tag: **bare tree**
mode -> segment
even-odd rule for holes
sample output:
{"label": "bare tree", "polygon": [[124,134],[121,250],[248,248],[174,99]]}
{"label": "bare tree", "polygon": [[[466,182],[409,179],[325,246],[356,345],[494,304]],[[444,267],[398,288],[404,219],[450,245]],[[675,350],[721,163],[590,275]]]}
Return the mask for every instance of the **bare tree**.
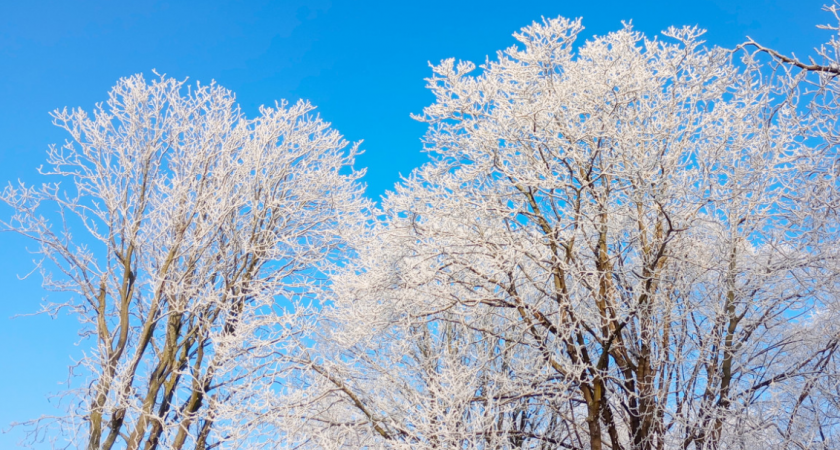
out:
{"label": "bare tree", "polygon": [[326,325],[315,334],[320,354],[299,360],[301,382],[294,390],[295,444],[317,448],[550,448],[599,449],[828,448],[840,438],[837,346],[840,340],[836,143],[818,131],[835,123],[833,115],[806,110],[800,78],[726,50],[702,47],[702,29],[668,29],[661,39],[649,40],[629,26],[574,48],[581,21],[552,18],[525,28],[515,36],[525,48],[511,47],[472,75],[474,64],[448,60],[436,67],[428,85],[438,100],[417,118],[431,125],[425,141],[434,159],[401,183],[383,203],[384,221],[354,243],[360,256],[332,284],[333,307],[322,312]]}
{"label": "bare tree", "polygon": [[339,231],[364,207],[357,172],[351,168],[358,147],[342,150],[348,145],[328,124],[311,115],[313,107],[305,102],[261,108],[258,119],[246,120],[230,92],[213,84],[188,86],[164,76],[148,84],[140,75],[121,79],[91,117],[81,109],[55,111],[55,124],[67,130],[72,138],[63,146],[50,149],[46,174],[59,177],[72,185],[47,184],[39,188],[9,185],[1,196],[17,213],[3,226],[37,241],[46,288],[74,294],[72,299],[43,307],[50,314],[65,308],[81,321],[81,334],[96,342],[74,370],[81,381],[76,389],[67,393],[71,402],[68,417],[35,421],[35,436],[51,423],[60,425],[70,439],[67,445],[92,449],[212,448],[230,442],[232,446],[255,448],[271,443],[258,435],[265,432],[263,417],[272,413],[272,396],[281,391],[282,359],[288,341],[302,330],[291,325],[304,324],[313,290],[322,284],[324,266],[341,257],[343,244]]}

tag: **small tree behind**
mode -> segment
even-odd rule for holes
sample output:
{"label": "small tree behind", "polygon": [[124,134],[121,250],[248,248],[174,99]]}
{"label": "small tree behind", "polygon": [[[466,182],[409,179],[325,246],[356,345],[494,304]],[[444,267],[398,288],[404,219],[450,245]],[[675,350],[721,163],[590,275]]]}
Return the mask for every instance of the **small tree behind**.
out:
{"label": "small tree behind", "polygon": [[[66,308],[82,322],[82,334],[95,340],[92,351],[79,362],[84,380],[71,394],[69,415],[57,420],[74,440],[71,445],[93,449],[209,448],[232,439],[244,444],[260,427],[260,416],[267,411],[285,336],[295,332],[289,325],[293,317],[307,314],[304,299],[319,282],[319,270],[342,251],[337,228],[363,206],[357,172],[350,168],[357,152],[323,121],[309,114],[314,107],[304,102],[261,109],[258,119],[246,120],[230,92],[215,85],[186,87],[182,82],[163,77],[148,84],[140,75],[120,80],[106,101],[90,116],[80,109],[54,112],[55,123],[69,132],[72,140],[49,151],[50,174],[73,183],[70,191],[56,183],[36,189],[22,185],[7,187],[1,198],[17,211],[5,227],[34,239],[47,264],[57,268],[62,276],[45,275],[46,288],[73,293],[71,301],[44,306],[47,313]],[[58,208],[57,222],[40,215],[50,205]],[[83,239],[72,236],[70,230],[84,230]]]}

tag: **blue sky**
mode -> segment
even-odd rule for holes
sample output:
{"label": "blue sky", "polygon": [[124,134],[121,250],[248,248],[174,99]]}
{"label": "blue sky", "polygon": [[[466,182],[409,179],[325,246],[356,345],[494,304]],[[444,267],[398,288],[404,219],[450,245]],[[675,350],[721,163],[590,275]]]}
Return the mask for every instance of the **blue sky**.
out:
{"label": "blue sky", "polygon": [[[735,46],[749,36],[780,51],[804,56],[831,35],[814,27],[833,18],[819,10],[824,0],[557,1],[427,1],[419,2],[312,1],[152,2],[14,1],[0,1],[0,183],[21,179],[34,184],[41,181],[35,170],[43,161],[48,144],[62,142],[66,135],[51,124],[48,112],[64,106],[91,109],[120,77],[142,72],[151,78],[151,70],[204,83],[213,80],[235,92],[245,111],[253,117],[259,105],[282,99],[307,99],[350,141],[364,140],[365,153],[357,161],[357,167],[367,167],[368,194],[376,199],[404,175],[425,161],[420,142],[426,126],[409,118],[433,100],[423,80],[431,74],[427,63],[451,57],[482,63],[486,56],[515,43],[511,33],[541,17],[584,17],[584,38],[620,28],[622,20],[632,20],[635,28],[651,36],[671,25],[698,25],[708,30],[706,39],[710,45]],[[0,430],[10,423],[53,412],[46,396],[59,391],[73,357],[80,354],[73,318],[9,317],[36,311],[42,298],[62,298],[39,289],[39,279],[17,280],[32,268],[25,241],[9,234],[0,235]],[[18,429],[0,436],[0,448],[13,448],[22,433]],[[0,216],[9,217],[9,209],[0,206]]]}

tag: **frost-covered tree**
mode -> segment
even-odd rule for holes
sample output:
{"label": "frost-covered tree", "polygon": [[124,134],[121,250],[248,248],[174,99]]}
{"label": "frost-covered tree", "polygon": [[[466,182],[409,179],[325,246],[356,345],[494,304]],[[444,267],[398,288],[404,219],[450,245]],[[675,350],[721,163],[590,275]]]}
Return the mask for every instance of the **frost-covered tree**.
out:
{"label": "frost-covered tree", "polygon": [[833,124],[833,110],[809,110],[801,76],[760,63],[750,54],[703,46],[697,28],[668,29],[660,39],[648,39],[630,27],[574,45],[582,26],[577,20],[549,19],[525,28],[514,36],[521,42],[481,66],[448,60],[435,67],[428,85],[438,100],[416,118],[431,124],[425,141],[433,160],[406,179],[383,202],[384,220],[367,235],[356,233],[357,260],[334,279],[331,308],[324,310],[312,353],[300,360],[299,384],[290,387],[284,439],[291,446],[322,448],[545,448],[596,449],[829,448],[840,439],[840,396],[836,349],[840,340],[837,148],[824,129]]}
{"label": "frost-covered tree", "polygon": [[44,306],[47,313],[65,310],[79,319],[90,349],[74,369],[77,388],[66,393],[68,416],[36,421],[33,433],[56,437],[49,424],[58,424],[73,448],[104,449],[256,448],[273,444],[263,436],[266,416],[273,414],[273,397],[282,390],[283,356],[305,322],[312,293],[322,284],[324,267],[341,258],[343,242],[340,231],[364,206],[357,172],[351,167],[358,150],[312,113],[312,106],[304,102],[261,108],[258,119],[246,119],[230,92],[214,84],[189,86],[165,76],[148,83],[140,75],[120,80],[91,116],[80,109],[55,111],[54,122],[71,134],[66,145],[50,149],[46,173],[64,181],[35,188],[21,184],[7,187],[1,197],[16,213],[4,226],[34,239],[45,273],[45,288],[73,293],[70,300]]}
{"label": "frost-covered tree", "polygon": [[[63,276],[45,279],[48,287],[76,293],[73,300],[46,309],[70,308],[93,339],[93,351],[82,360],[69,416],[59,420],[80,448],[131,448],[508,449],[656,449],[829,448],[840,439],[840,378],[836,349],[840,343],[840,227],[838,221],[837,41],[833,40],[820,52],[825,61],[805,63],[750,42],[737,51],[704,47],[699,28],[670,29],[652,41],[629,27],[576,45],[582,22],[558,18],[535,23],[514,35],[521,42],[481,66],[448,60],[435,67],[429,86],[437,100],[416,118],[429,124],[425,142],[433,160],[411,174],[369,215],[351,166],[355,152],[304,104],[263,109],[258,120],[245,120],[227,91],[212,85],[185,90],[182,84],[165,77],[149,85],[138,77],[122,80],[92,118],[79,111],[57,111],[56,122],[71,133],[71,142],[50,152],[51,173],[73,180],[67,195],[57,185],[8,187],[2,198],[18,212],[7,226],[37,240],[42,256]],[[39,214],[46,204],[58,206],[59,230]],[[85,229],[87,237],[75,240],[70,230]]]}

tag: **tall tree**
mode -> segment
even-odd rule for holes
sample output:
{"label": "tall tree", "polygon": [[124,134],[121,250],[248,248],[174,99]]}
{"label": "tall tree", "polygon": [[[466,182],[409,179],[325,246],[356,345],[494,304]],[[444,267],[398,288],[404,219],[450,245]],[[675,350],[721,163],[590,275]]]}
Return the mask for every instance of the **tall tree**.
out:
{"label": "tall tree", "polygon": [[322,330],[322,357],[311,359],[309,381],[300,389],[312,403],[302,413],[316,448],[555,448],[594,449],[827,448],[839,439],[837,348],[840,341],[836,143],[819,134],[829,119],[805,108],[801,78],[757,62],[751,55],[702,46],[702,29],[671,29],[650,41],[630,27],[573,46],[582,26],[577,20],[553,19],[534,24],[514,35],[523,44],[500,53],[474,76],[474,64],[448,60],[435,67],[428,85],[438,100],[416,118],[431,124],[425,142],[434,159],[403,182],[383,203],[385,217],[367,242],[358,241],[359,258],[333,285],[335,307],[323,312],[333,325]]}
{"label": "tall tree", "polygon": [[357,171],[351,169],[357,150],[311,112],[314,107],[304,102],[261,108],[259,118],[248,120],[236,105],[232,93],[214,84],[190,86],[165,76],[148,83],[140,75],[121,79],[91,116],[80,109],[55,111],[55,123],[71,134],[66,145],[50,149],[48,174],[70,182],[70,187],[56,183],[37,188],[9,185],[1,198],[17,211],[5,227],[36,240],[45,271],[58,270],[59,276],[45,275],[45,287],[75,295],[66,302],[44,306],[47,313],[66,309],[81,321],[81,334],[95,342],[75,370],[83,381],[70,395],[69,415],[56,420],[79,448],[100,449],[211,448],[229,442],[254,448],[269,444],[258,436],[276,391],[285,338],[300,332],[289,325],[308,312],[308,299],[323,280],[323,267],[341,257],[343,243],[338,230],[364,207]]}

